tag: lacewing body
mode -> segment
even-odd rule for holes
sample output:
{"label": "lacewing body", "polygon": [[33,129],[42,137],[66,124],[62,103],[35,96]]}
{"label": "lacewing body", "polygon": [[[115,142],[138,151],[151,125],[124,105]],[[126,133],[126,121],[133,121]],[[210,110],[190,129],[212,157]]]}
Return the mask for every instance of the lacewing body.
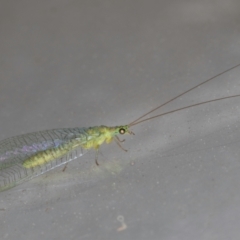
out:
{"label": "lacewing body", "polygon": [[168,112],[145,118],[147,115],[155,111],[161,107],[211,80],[231,70],[240,66],[239,64],[231,68],[201,83],[148,112],[127,125],[111,127],[104,126],[100,126],[85,128],[71,128],[55,129],[26,134],[13,137],[0,141],[0,191],[6,190],[34,177],[35,177],[73,160],[85,154],[88,149],[96,149],[96,156],[95,160],[97,165],[98,148],[104,143],[109,143],[113,140],[117,143],[119,147],[126,151],[121,145],[121,141],[118,137],[118,135],[129,134],[133,134],[129,128],[142,122],[191,107],[229,98],[239,97],[240,95],[234,95],[206,101],[188,106]]}

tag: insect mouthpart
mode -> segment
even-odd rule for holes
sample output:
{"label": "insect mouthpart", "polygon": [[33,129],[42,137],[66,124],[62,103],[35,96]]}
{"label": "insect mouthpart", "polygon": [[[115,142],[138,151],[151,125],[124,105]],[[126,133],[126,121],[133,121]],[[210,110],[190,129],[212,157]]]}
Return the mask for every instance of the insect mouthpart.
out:
{"label": "insect mouthpart", "polygon": [[131,135],[135,135],[135,133],[129,130],[128,129],[128,133]]}

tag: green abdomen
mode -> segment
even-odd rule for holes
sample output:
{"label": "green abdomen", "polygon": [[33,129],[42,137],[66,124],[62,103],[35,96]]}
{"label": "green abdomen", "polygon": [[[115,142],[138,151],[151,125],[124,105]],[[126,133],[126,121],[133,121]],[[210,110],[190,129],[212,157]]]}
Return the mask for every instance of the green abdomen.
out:
{"label": "green abdomen", "polygon": [[23,166],[26,168],[32,168],[38,166],[40,166],[63,156],[73,149],[73,144],[68,143],[70,144],[65,144],[56,148],[49,149],[44,151],[41,151],[30,157],[23,162]]}

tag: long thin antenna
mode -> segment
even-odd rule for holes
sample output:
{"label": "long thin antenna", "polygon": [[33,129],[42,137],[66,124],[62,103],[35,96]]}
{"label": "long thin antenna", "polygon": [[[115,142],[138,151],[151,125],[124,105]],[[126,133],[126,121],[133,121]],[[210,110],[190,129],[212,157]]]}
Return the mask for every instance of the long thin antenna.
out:
{"label": "long thin antenna", "polygon": [[203,102],[191,105],[177,109],[167,112],[153,116],[142,120],[136,121],[138,122],[134,121],[134,122],[129,124],[128,126],[130,127],[146,121],[159,117],[165,115],[175,112],[189,108],[196,106],[202,105],[208,103],[217,101],[231,98],[240,97],[240,94],[236,95],[234,95],[226,97],[224,97],[216,99],[210,100]]}
{"label": "long thin antenna", "polygon": [[[233,67],[222,72],[212,77],[197,85],[184,92],[177,96],[173,98],[159,106],[155,108],[143,115],[138,118],[129,124],[129,126],[131,126],[136,125],[133,123],[137,122],[144,117],[160,108],[165,105],[180,97],[185,94],[202,85],[210,81],[211,80],[215,79],[217,77],[221,76],[221,75],[230,71],[240,66],[240,64],[238,64]],[[220,98],[219,100],[221,100]]]}

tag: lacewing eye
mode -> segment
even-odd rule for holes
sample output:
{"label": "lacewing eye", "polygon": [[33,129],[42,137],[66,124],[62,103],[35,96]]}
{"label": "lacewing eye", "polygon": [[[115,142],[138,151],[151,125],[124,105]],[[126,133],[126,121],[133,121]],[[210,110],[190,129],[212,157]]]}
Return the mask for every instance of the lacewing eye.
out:
{"label": "lacewing eye", "polygon": [[120,134],[125,134],[125,132],[126,132],[124,128],[120,128],[119,131]]}

